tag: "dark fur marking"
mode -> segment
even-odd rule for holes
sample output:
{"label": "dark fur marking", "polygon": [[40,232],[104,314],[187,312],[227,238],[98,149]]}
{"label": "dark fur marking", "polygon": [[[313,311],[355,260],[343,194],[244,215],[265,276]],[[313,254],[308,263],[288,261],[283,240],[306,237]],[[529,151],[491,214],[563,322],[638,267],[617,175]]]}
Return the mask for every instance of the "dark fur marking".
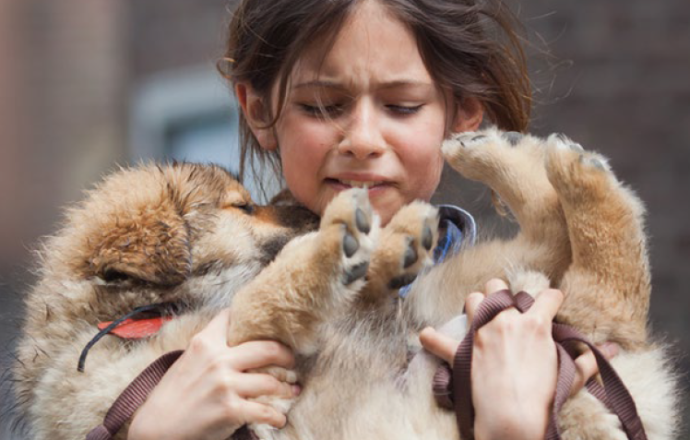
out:
{"label": "dark fur marking", "polygon": [[261,256],[260,260],[262,265],[267,265],[274,260],[277,255],[283,248],[292,238],[292,236],[284,235],[286,236],[278,236],[260,245],[261,252]]}
{"label": "dark fur marking", "polygon": [[280,225],[298,231],[305,232],[315,230],[317,229],[320,221],[319,217],[310,211],[308,209],[298,205],[292,205],[288,206],[274,206],[276,213],[276,218]]}
{"label": "dark fur marking", "polygon": [[391,289],[399,289],[413,282],[416,278],[418,274],[405,274],[398,277],[394,278],[389,282],[388,287]]}

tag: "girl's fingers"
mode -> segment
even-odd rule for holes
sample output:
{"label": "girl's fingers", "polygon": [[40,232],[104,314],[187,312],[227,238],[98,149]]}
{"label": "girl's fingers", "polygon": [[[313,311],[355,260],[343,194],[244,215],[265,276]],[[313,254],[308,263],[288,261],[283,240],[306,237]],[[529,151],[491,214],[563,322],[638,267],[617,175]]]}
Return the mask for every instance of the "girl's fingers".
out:
{"label": "girl's fingers", "polygon": [[233,368],[240,371],[244,371],[273,365],[289,369],[293,368],[295,364],[294,354],[285,346],[275,341],[250,341],[232,348],[230,364]]}
{"label": "girl's fingers", "polygon": [[431,353],[447,362],[448,364],[453,365],[455,354],[459,344],[459,342],[449,337],[438,332],[430,327],[426,327],[420,334],[420,342],[425,349]]}
{"label": "girl's fingers", "polygon": [[531,308],[526,312],[533,315],[543,316],[550,323],[556,315],[564,300],[564,295],[560,290],[552,289],[548,289],[539,293],[536,297],[535,302]]}
{"label": "girl's fingers", "polygon": [[583,388],[588,381],[598,373],[598,368],[595,357],[591,350],[588,350],[575,359],[576,373],[571,389],[570,395],[573,396]]}
{"label": "girl's fingers", "polygon": [[235,384],[234,388],[238,395],[244,398],[255,398],[268,395],[286,398],[292,398],[299,394],[299,386],[280,381],[271,375],[258,373],[248,373],[241,376],[241,382]]}
{"label": "girl's fingers", "polygon": [[482,293],[478,292],[473,292],[466,298],[465,307],[465,313],[467,314],[467,318],[468,326],[472,323],[476,311],[481,303],[485,297]]}
{"label": "girl's fingers", "polygon": [[485,289],[487,293],[487,295],[503,290],[508,289],[506,282],[500,279],[496,278],[494,278],[487,282],[485,286]]}
{"label": "girl's fingers", "polygon": [[220,342],[225,346],[227,343],[227,335],[230,319],[230,309],[226,308],[217,314],[207,325],[204,329],[197,334],[197,337],[207,340],[212,344],[216,344]]}
{"label": "girl's fingers", "polygon": [[[581,390],[590,379],[599,373],[597,362],[593,352],[588,350],[576,358],[575,363],[577,370],[575,379],[571,388],[571,396]],[[619,348],[618,344],[610,342],[607,342],[597,346],[597,347],[607,360],[610,360],[618,354]]]}
{"label": "girl's fingers", "polygon": [[596,346],[601,352],[607,360],[610,360],[616,356],[620,352],[620,347],[617,343],[613,342],[605,342]]}
{"label": "girl's fingers", "polygon": [[255,401],[244,401],[242,404],[242,412],[241,417],[243,420],[250,421],[253,423],[261,423],[268,424],[279,429],[284,427],[287,421],[286,416],[273,408],[265,404],[259,403]]}

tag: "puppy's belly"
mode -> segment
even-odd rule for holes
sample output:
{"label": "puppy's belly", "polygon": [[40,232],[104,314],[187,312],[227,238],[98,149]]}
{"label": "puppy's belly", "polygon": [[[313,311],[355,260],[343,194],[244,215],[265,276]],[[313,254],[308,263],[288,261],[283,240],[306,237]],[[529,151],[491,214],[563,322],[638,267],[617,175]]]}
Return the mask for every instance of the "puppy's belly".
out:
{"label": "puppy's belly", "polygon": [[[407,344],[405,332],[384,325],[375,329],[373,336],[369,328],[359,333],[362,328],[356,327],[345,333],[338,332],[340,340],[336,348],[329,346],[316,361],[312,369],[308,371],[303,391],[288,416],[289,424],[287,428],[275,432],[273,439],[319,439],[326,438],[334,440],[393,440],[406,439],[415,440],[456,439],[458,436],[454,414],[438,406],[432,393],[432,379],[441,360],[419,348],[411,359],[407,353]],[[466,317],[462,316],[452,320],[440,329],[446,334],[454,338],[461,339],[465,332]]]}

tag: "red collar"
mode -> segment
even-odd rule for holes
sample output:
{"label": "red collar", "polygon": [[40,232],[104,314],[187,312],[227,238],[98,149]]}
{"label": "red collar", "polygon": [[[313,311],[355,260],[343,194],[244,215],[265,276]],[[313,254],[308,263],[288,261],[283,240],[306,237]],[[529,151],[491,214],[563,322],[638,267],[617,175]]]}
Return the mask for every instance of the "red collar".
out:
{"label": "red collar", "polygon": [[[169,316],[160,316],[158,317],[139,319],[130,318],[123,321],[110,331],[109,333],[124,339],[131,340],[138,340],[152,336],[158,332],[164,323],[165,323],[173,319]],[[98,329],[103,330],[113,323],[113,321],[103,322],[98,324]]]}

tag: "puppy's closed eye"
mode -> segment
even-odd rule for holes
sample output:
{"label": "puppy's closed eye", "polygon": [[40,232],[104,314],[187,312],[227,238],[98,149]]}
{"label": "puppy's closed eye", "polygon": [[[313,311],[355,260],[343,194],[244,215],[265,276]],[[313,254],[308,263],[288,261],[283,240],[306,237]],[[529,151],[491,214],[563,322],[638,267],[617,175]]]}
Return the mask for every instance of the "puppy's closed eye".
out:
{"label": "puppy's closed eye", "polygon": [[113,269],[107,269],[98,277],[107,283],[114,283],[127,281],[133,279],[133,277],[129,275],[124,272]]}
{"label": "puppy's closed eye", "polygon": [[255,206],[249,203],[237,203],[232,205],[232,207],[240,210],[249,215],[252,215],[255,211]]}

